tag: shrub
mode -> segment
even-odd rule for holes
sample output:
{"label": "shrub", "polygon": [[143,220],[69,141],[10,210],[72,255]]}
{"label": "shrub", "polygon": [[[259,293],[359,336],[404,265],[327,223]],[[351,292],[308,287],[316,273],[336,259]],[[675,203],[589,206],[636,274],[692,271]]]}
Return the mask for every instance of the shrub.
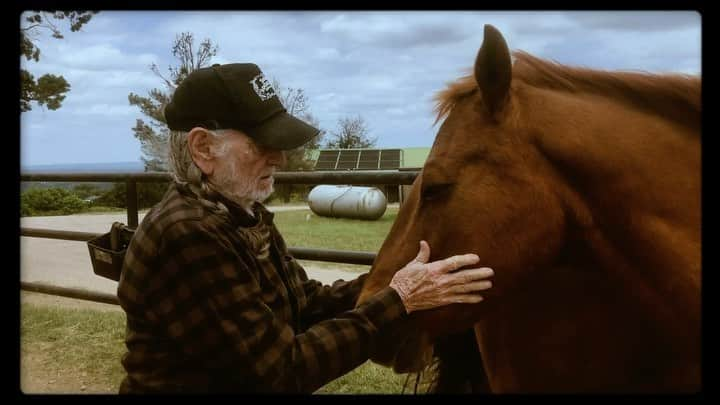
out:
{"label": "shrub", "polygon": [[70,191],[59,188],[49,188],[47,189],[31,189],[27,190],[21,194],[21,215],[32,215],[51,212],[65,215],[79,212],[87,208],[88,204]]}
{"label": "shrub", "polygon": [[74,194],[75,194],[80,198],[84,200],[86,199],[95,197],[100,195],[103,191],[101,188],[93,184],[81,183],[74,186],[72,190]]}
{"label": "shrub", "polygon": [[[169,182],[153,183],[137,183],[136,189],[138,194],[138,208],[149,208],[156,204],[161,200],[168,188]],[[126,208],[126,183],[116,183],[111,189],[103,194],[94,201],[95,205],[112,206],[110,207]]]}
{"label": "shrub", "polygon": [[21,217],[30,216],[34,215],[34,212],[30,207],[26,200],[25,200],[21,198],[20,207],[20,213]]}

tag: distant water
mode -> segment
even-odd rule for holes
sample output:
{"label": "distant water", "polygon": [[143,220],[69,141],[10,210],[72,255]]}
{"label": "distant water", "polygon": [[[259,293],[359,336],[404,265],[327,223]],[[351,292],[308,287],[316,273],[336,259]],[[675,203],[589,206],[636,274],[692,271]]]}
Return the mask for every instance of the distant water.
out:
{"label": "distant water", "polygon": [[98,173],[137,172],[144,172],[144,163],[140,161],[134,162],[120,162],[98,163],[57,164],[45,165],[31,165],[25,166],[21,165],[21,173],[36,173],[40,172],[45,173],[70,172],[89,173]]}

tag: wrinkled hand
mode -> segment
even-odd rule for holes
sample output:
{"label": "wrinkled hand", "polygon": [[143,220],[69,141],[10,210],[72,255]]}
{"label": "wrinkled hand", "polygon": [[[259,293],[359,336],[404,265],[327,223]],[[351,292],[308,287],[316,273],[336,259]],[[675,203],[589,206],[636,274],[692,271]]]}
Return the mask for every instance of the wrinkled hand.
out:
{"label": "wrinkled hand", "polygon": [[420,250],[417,257],[396,273],[390,283],[390,287],[396,290],[400,296],[408,314],[414,311],[423,310],[455,303],[476,303],[482,301],[482,296],[477,292],[491,288],[491,281],[483,280],[490,277],[494,274],[492,269],[486,267],[467,269],[451,273],[461,267],[478,263],[480,258],[474,254],[457,255],[433,262],[427,263],[430,257],[430,248],[426,241],[420,241]]}

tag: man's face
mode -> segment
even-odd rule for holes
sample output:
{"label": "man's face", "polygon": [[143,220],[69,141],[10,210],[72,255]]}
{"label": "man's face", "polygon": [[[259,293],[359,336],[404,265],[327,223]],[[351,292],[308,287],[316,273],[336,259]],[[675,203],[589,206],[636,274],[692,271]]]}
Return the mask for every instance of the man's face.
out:
{"label": "man's face", "polygon": [[217,168],[211,179],[221,192],[242,205],[254,201],[264,201],[273,193],[274,177],[275,171],[286,163],[284,151],[264,148],[257,144],[242,132],[234,130],[228,130],[225,151],[221,150],[216,158],[218,162]]}

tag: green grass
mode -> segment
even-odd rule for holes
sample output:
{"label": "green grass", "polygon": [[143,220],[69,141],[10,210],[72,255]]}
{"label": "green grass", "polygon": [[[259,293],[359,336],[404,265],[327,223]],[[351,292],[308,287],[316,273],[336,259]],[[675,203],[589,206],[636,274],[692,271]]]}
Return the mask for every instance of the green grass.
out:
{"label": "green grass", "polygon": [[[116,393],[124,374],[120,359],[124,352],[125,314],[119,311],[101,311],[89,309],[71,309],[23,303],[21,310],[21,354],[41,353],[44,360],[42,374],[51,375],[61,373],[65,375],[83,375],[96,386],[105,386],[108,393]],[[401,393],[407,375],[396,375],[391,369],[377,365],[369,361],[351,372],[327,384],[315,393],[320,394],[394,394]]]}
{"label": "green grass", "polygon": [[86,372],[95,385],[114,387],[116,392],[124,372],[119,361],[124,350],[125,316],[123,312],[112,312],[83,309],[68,309],[60,307],[40,306],[24,303],[21,307],[21,353],[25,355],[31,352],[41,353],[44,361],[44,373],[52,374],[81,375]]}
{"label": "green grass", "polygon": [[374,221],[323,217],[315,215],[311,210],[286,211],[275,213],[275,223],[289,246],[297,246],[327,249],[378,252],[384,240],[397,216],[398,207],[388,207],[384,215],[379,219]]}
{"label": "green grass", "polygon": [[[391,369],[368,361],[349,373],[327,384],[316,392],[318,394],[401,394],[407,376],[394,373]],[[411,392],[413,388],[406,388],[405,393]]]}
{"label": "green grass", "polygon": [[[388,207],[383,217],[374,221],[324,217],[318,216],[310,210],[284,211],[276,212],[274,219],[277,226],[288,246],[325,249],[356,251],[364,251],[377,253],[397,216],[398,207]],[[315,267],[346,270],[361,273],[369,271],[370,266],[366,265],[338,264],[340,263],[301,260],[300,263],[305,266],[309,264]]]}

